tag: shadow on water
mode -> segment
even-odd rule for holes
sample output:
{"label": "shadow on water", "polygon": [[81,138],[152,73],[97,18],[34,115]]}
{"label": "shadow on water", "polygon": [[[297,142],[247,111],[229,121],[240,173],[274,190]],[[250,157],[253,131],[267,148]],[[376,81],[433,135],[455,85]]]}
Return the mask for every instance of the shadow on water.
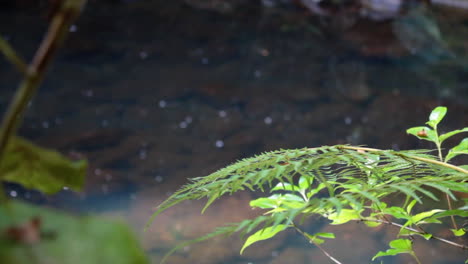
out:
{"label": "shadow on water", "polygon": [[[218,201],[204,215],[200,215],[201,203],[185,203],[160,216],[146,234],[141,230],[157,204],[192,177],[205,175],[236,160],[269,150],[344,143],[361,144],[384,148],[403,149],[430,146],[405,136],[405,129],[423,121],[434,106],[447,105],[451,113],[444,124],[447,130],[468,126],[468,95],[466,70],[468,13],[440,8],[414,7],[394,17],[374,20],[344,13],[323,16],[288,1],[91,1],[84,15],[72,29],[71,37],[42,89],[30,107],[21,134],[47,146],[56,148],[71,155],[85,155],[91,163],[85,192],[77,195],[66,190],[51,198],[23,191],[15,185],[6,185],[10,195],[81,213],[95,213],[128,221],[140,235],[143,244],[156,261],[175,244],[211,231],[217,226],[255,216],[260,212],[250,210],[248,202],[255,194],[243,193]],[[242,257],[238,253],[242,243],[237,237],[209,242],[185,248],[170,259],[170,263],[311,263],[329,263],[325,256],[292,232],[280,235],[277,239],[252,246]],[[325,245],[344,263],[370,262],[370,256],[383,249],[397,230],[369,230],[359,223],[338,227],[326,227],[322,219],[312,219],[304,224],[311,231],[332,230],[341,236]],[[31,54],[46,21],[36,16],[34,3],[1,11],[0,21],[22,21],[22,23],[0,23],[0,33],[26,54]],[[416,252],[426,252],[422,258],[424,263],[460,263],[464,254],[436,243],[417,241]],[[20,77],[2,63],[0,85],[9,88]],[[3,109],[11,94],[2,87],[0,102]],[[397,258],[394,263],[410,263],[408,258]]]}

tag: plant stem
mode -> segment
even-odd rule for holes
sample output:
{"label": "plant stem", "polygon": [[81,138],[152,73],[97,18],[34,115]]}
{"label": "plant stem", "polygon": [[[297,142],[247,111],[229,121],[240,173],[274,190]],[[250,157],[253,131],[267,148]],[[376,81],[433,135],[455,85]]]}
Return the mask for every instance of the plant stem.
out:
{"label": "plant stem", "polygon": [[24,60],[20,57],[6,40],[0,36],[0,50],[4,55],[23,75],[27,75],[27,67],[28,67]]}
{"label": "plant stem", "polygon": [[56,53],[63,42],[67,33],[71,25],[78,16],[87,0],[67,0],[62,3],[60,10],[56,13],[51,22],[47,33],[35,55],[30,65],[26,67],[18,58],[13,50],[9,46],[2,43],[2,49],[7,57],[25,73],[24,78],[16,92],[2,121],[0,133],[0,162],[6,149],[7,145],[11,138],[15,133],[17,128],[20,124],[24,113],[27,106],[45,75],[47,69]]}
{"label": "plant stem", "polygon": [[417,256],[414,252],[414,251],[409,254],[415,259],[418,264],[421,264],[421,262]]}
{"label": "plant stem", "polygon": [[311,243],[313,244],[322,251],[322,253],[328,257],[331,260],[335,263],[338,264],[342,264],[342,263],[329,254],[326,250],[317,243],[307,237],[306,233],[303,231],[293,222],[292,225],[295,230],[303,236]]}
{"label": "plant stem", "polygon": [[[405,229],[422,235],[426,234],[430,234],[429,233],[420,231],[416,229],[393,222],[385,220],[377,219],[372,219],[364,218],[362,219],[352,219],[355,221],[364,221],[381,223]],[[436,236],[435,236],[431,234],[431,239],[439,240],[440,241],[450,245],[456,247],[460,248],[464,250],[468,250],[468,245],[464,245]]]}
{"label": "plant stem", "polygon": [[[397,154],[402,155],[408,158],[438,165],[453,169],[454,170],[464,173],[468,175],[468,170],[466,170],[460,167],[444,162],[425,158],[408,155],[399,153]],[[358,147],[352,146],[343,145],[338,147],[344,149],[359,150],[373,152],[379,152],[384,150],[379,149],[362,147]]]}

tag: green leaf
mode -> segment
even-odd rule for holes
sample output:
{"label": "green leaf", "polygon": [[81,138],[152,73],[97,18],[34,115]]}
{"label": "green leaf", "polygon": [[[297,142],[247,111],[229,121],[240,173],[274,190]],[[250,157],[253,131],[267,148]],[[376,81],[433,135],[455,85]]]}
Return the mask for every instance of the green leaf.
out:
{"label": "green leaf", "polygon": [[313,178],[305,176],[301,176],[299,180],[299,187],[301,191],[307,190],[311,185],[312,184],[312,180],[310,179],[314,179]]}
{"label": "green leaf", "polygon": [[330,223],[332,225],[338,225],[343,224],[352,220],[357,220],[361,218],[360,212],[363,210],[359,211],[351,209],[342,209],[339,214],[336,212],[329,215],[328,218],[334,222]]}
{"label": "green leaf", "polygon": [[333,239],[335,238],[335,234],[333,233],[326,232],[324,233],[316,233],[315,236],[322,237],[326,238]]}
{"label": "green leaf", "polygon": [[248,237],[248,238],[244,244],[240,252],[241,255],[245,249],[249,246],[256,242],[274,237],[276,234],[288,228],[288,225],[283,225],[281,224],[274,227],[267,227],[260,230]]}
{"label": "green leaf", "polygon": [[431,113],[429,117],[429,121],[425,123],[429,125],[433,128],[436,128],[437,126],[447,113],[447,108],[442,106],[438,106],[440,107],[436,107]]}
{"label": "green leaf", "polygon": [[85,160],[75,161],[71,161],[55,151],[42,148],[22,138],[14,137],[8,145],[4,156],[0,163],[0,178],[5,181],[17,183],[29,189],[36,189],[47,194],[53,194],[67,187],[75,191],[81,191],[84,183],[84,179],[87,168],[87,163]]}
{"label": "green leaf", "polygon": [[412,209],[417,202],[417,200],[414,200],[410,202],[407,207],[406,210],[407,213],[410,214]]}
{"label": "green leaf", "polygon": [[370,227],[376,227],[381,225],[383,223],[371,221],[364,221],[365,224]]}
{"label": "green leaf", "polygon": [[445,211],[446,210],[437,209],[433,209],[433,210],[422,212],[413,216],[411,216],[410,221],[415,224],[418,224],[426,218],[428,218],[432,216],[437,213]]}
{"label": "green leaf", "polygon": [[253,207],[264,208],[262,209],[276,208],[278,205],[278,198],[282,196],[281,195],[275,194],[271,196],[266,198],[264,197],[260,198],[250,201],[250,206]]}
{"label": "green leaf", "polygon": [[399,254],[406,253],[411,254],[413,253],[411,240],[407,239],[398,239],[390,242],[389,244],[391,248],[384,252],[380,251],[371,259],[374,260],[379,257],[384,256],[393,256]]}
{"label": "green leaf", "polygon": [[306,237],[310,240],[311,243],[319,244],[319,245],[324,243],[325,242],[324,240],[319,238],[320,237],[334,239],[335,237],[334,233],[317,233],[313,235],[311,235],[307,233],[305,233]]}
{"label": "green leaf", "polygon": [[468,154],[468,138],[464,138],[458,145],[449,150],[449,151],[445,159],[446,162],[455,157],[462,154]]}
{"label": "green leaf", "polygon": [[436,141],[437,143],[437,136],[434,130],[424,126],[420,126],[418,127],[414,127],[406,130],[407,134],[410,134],[415,136],[420,139],[430,141],[435,143]]}
{"label": "green leaf", "polygon": [[279,182],[275,187],[270,190],[272,191],[276,191],[280,190],[289,191],[299,191],[300,188],[298,186],[294,185],[293,185],[289,183]]}
{"label": "green leaf", "polygon": [[[78,264],[82,263],[93,264],[111,263],[120,264],[146,264],[148,261],[143,250],[130,230],[125,224],[108,219],[99,219],[95,217],[85,216],[77,217],[46,208],[15,201],[0,205],[0,253],[0,263],[13,263],[17,264],[44,263]],[[5,236],[8,230],[26,230],[32,236],[37,235],[35,240],[13,236]],[[38,221],[38,226],[33,225],[33,221]]]}
{"label": "green leaf", "polygon": [[454,235],[459,237],[465,235],[466,231],[462,228],[458,229],[450,229],[453,233]]}
{"label": "green leaf", "polygon": [[468,132],[468,127],[465,127],[465,128],[458,130],[451,131],[447,133],[443,134],[439,136],[440,143],[441,143],[450,137],[457,134],[464,132]]}

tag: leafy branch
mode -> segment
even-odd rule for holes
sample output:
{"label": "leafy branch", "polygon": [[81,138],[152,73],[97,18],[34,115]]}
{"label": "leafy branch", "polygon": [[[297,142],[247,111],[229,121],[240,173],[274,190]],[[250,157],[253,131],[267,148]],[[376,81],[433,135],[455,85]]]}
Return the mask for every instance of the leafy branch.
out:
{"label": "leafy branch", "polygon": [[[449,203],[449,209],[434,209],[413,214],[412,209],[417,204],[423,204],[426,198],[438,201],[438,193],[444,193],[449,200],[457,200],[454,191],[468,193],[468,173],[467,166],[456,166],[447,162],[456,156],[468,153],[468,140],[464,139],[456,146],[448,151],[448,155],[443,159],[440,148],[443,141],[456,134],[468,131],[468,128],[453,131],[439,136],[436,132],[437,125],[445,115],[446,108],[438,107],[431,114],[428,123],[432,128],[409,128],[408,133],[435,142],[438,149],[438,156],[431,155],[431,150],[407,150],[403,151],[385,150],[356,146],[342,145],[274,151],[238,161],[205,177],[193,178],[191,182],[177,191],[161,204],[151,218],[148,224],[159,214],[182,201],[207,198],[207,202],[202,212],[220,197],[244,190],[271,192],[270,196],[260,198],[250,201],[250,207],[266,210],[265,214],[254,219],[228,225],[202,238],[202,240],[217,235],[240,232],[242,236],[253,232],[246,240],[242,248],[241,253],[252,244],[262,240],[273,238],[276,234],[289,228],[293,228],[315,245],[335,263],[341,263],[320,245],[324,242],[322,238],[334,238],[334,234],[328,233],[306,234],[293,223],[297,217],[307,217],[318,215],[331,221],[330,225],[340,225],[352,221],[363,221],[371,227],[383,224],[400,227],[400,236],[419,235],[425,238],[441,241],[452,246],[466,250],[467,246],[427,233],[421,226],[429,224],[442,224],[441,219],[449,216],[455,224],[455,216],[468,217],[466,201],[465,206],[455,209]],[[405,239],[397,239],[390,242],[390,249],[376,254],[373,258],[401,254],[410,254],[419,264],[420,261],[412,249],[412,241]],[[388,206],[384,199],[392,195],[402,195],[406,197],[404,205]],[[453,232],[455,236],[463,235],[465,230],[454,227]],[[399,219],[404,223],[390,221],[387,216]],[[201,241],[197,239],[183,245]]]}

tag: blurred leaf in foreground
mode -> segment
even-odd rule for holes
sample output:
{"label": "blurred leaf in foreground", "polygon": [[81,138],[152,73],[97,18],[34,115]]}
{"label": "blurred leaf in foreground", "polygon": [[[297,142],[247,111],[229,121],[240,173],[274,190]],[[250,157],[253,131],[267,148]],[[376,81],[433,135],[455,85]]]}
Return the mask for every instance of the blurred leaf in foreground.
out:
{"label": "blurred leaf in foreground", "polygon": [[127,226],[121,223],[87,216],[77,217],[58,212],[51,209],[43,208],[18,202],[9,202],[0,206],[0,255],[0,263],[30,264],[41,263],[50,263],[73,264],[77,263],[96,264],[108,263],[117,264],[144,264],[148,263],[143,251]]}
{"label": "blurred leaf in foreground", "polygon": [[17,183],[29,189],[36,189],[47,194],[52,194],[60,191],[63,187],[67,187],[75,191],[80,191],[84,183],[84,178],[86,174],[87,164],[86,160],[72,161],[66,158],[57,152],[39,147],[28,141],[19,137],[15,137],[11,141],[8,146],[2,160],[0,162],[0,179],[6,181]]}

